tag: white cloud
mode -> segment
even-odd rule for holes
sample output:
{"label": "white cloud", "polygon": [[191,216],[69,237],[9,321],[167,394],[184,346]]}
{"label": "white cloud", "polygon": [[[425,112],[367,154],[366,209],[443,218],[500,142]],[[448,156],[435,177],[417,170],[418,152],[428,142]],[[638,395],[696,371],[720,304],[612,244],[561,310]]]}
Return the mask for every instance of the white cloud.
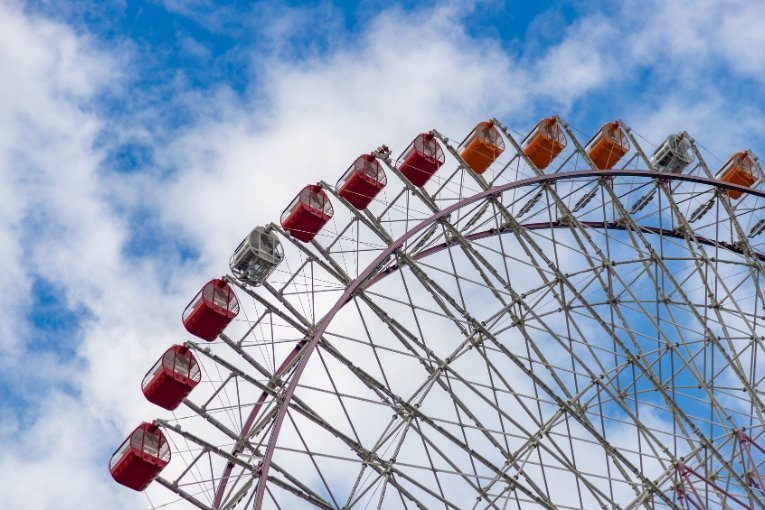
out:
{"label": "white cloud", "polygon": [[609,82],[618,80],[625,64],[620,61],[618,51],[619,32],[610,20],[596,16],[579,21],[567,31],[563,40],[557,45],[549,49],[544,56],[534,65],[535,79],[530,81],[530,92],[536,95],[541,95],[569,110],[573,102],[589,92],[607,86]]}
{"label": "white cloud", "polygon": [[3,497],[4,507],[15,510],[76,508],[91,509],[109,508],[126,510],[140,508],[143,497],[133,497],[111,482],[102,452],[118,446],[109,445],[110,435],[103,433],[109,423],[100,412],[87,407],[78,399],[54,392],[46,396],[41,418],[31,426],[18,430],[7,430],[5,422],[0,430],[0,441],[3,445],[3,454],[0,458],[0,475],[5,480]]}
{"label": "white cloud", "polygon": [[[224,102],[207,107],[216,112],[162,155],[181,169],[164,205],[165,219],[190,231],[195,243],[205,246],[204,253],[216,253],[216,261],[225,260],[226,254],[256,222],[273,221],[303,185],[323,179],[333,183],[357,156],[386,143],[398,154],[419,133],[438,126],[443,132],[460,139],[473,127],[472,122],[502,112],[522,110],[524,74],[493,43],[468,39],[453,17],[453,11],[443,8],[409,18],[398,12],[384,14],[370,23],[368,31],[354,50],[343,50],[320,59],[298,64],[269,60],[264,97],[241,104],[230,104],[228,96],[210,98]],[[225,205],[214,205],[225,196]]]}
{"label": "white cloud", "polygon": [[88,204],[80,203],[74,198],[80,190],[92,190],[94,185],[89,175],[95,168],[96,158],[91,154],[92,137],[97,128],[97,121],[78,107],[79,101],[86,99],[104,84],[110,73],[106,60],[65,27],[40,19],[26,17],[12,6],[3,4],[0,19],[0,65],[5,77],[0,85],[0,173],[3,183],[0,204],[0,257],[4,261],[0,282],[3,289],[14,289],[3,293],[3,315],[0,328],[0,363],[12,366],[27,347],[21,340],[27,330],[22,320],[30,299],[30,278],[34,275],[55,279],[54,270],[68,272],[73,268],[54,268],[61,260],[60,243],[80,243],[84,248],[97,241],[81,228],[78,236],[70,227],[82,224],[81,217],[97,214]]}
{"label": "white cloud", "polygon": [[722,65],[744,78],[751,78],[761,81],[765,78],[765,62],[760,51],[763,40],[762,32],[757,28],[765,18],[765,7],[760,3],[737,0],[708,0],[697,2],[683,0],[675,2],[641,2],[639,6],[633,3],[625,5],[620,13],[634,29],[623,37],[630,50],[625,54],[642,64],[663,67],[666,73],[678,72],[689,77],[694,76],[699,80],[706,73],[716,73],[715,66]]}
{"label": "white cloud", "polygon": [[[125,235],[124,220],[115,217],[106,198],[110,189],[99,168],[103,154],[93,146],[103,122],[93,113],[93,98],[116,81],[116,59],[66,26],[24,12],[15,4],[0,3],[0,64],[4,77],[0,86],[0,178],[2,185],[0,232],[3,267],[0,285],[14,292],[3,292],[0,367],[18,382],[15,390],[24,398],[32,399],[32,410],[10,407],[2,413],[2,425],[4,500],[9,508],[101,508],[106,507],[129,508],[131,500],[109,486],[104,457],[115,413],[122,398],[116,392],[108,406],[91,396],[113,386],[111,375],[92,382],[87,379],[111,348],[108,338],[88,335],[92,324],[107,323],[111,318],[104,310],[114,312],[130,293],[131,271],[120,254]],[[33,278],[43,279],[63,291],[62,302],[72,310],[88,310],[83,329],[70,339],[58,334],[61,352],[76,351],[75,360],[56,359],[67,355],[44,350],[22,319],[32,301],[30,285]],[[64,384],[83,399],[56,391],[40,393],[39,387]],[[79,350],[80,343],[99,342],[99,349],[89,358],[87,350]],[[16,420],[33,423],[20,427]],[[137,291],[143,286],[136,282],[132,287]]]}
{"label": "white cloud", "polygon": [[[55,358],[43,357],[51,381],[67,379],[79,393],[73,397],[55,391],[36,410],[31,428],[21,430],[5,414],[2,420],[0,473],[12,508],[136,508],[144,499],[111,484],[106,473],[106,455],[137,422],[158,414],[139,394],[140,378],[167,345],[184,340],[178,320],[185,302],[209,276],[225,273],[228,255],[252,226],[273,221],[302,185],[322,179],[333,183],[356,156],[386,142],[397,155],[416,134],[434,127],[459,140],[480,120],[496,115],[519,129],[550,112],[550,103],[567,111],[609,88],[626,84],[640,67],[662,70],[664,82],[678,85],[677,95],[645,85],[640,97],[611,98],[612,103],[589,107],[606,117],[622,116],[656,142],[668,132],[684,129],[721,152],[760,126],[758,105],[734,105],[705,70],[720,63],[745,79],[765,79],[759,32],[747,28],[765,16],[762,7],[747,2],[708,2],[706,9],[693,9],[688,3],[658,2],[651,14],[620,19],[596,15],[574,22],[561,41],[543,52],[536,63],[515,57],[497,41],[467,35],[455,5],[417,11],[387,10],[367,22],[365,33],[352,43],[341,43],[329,53],[293,62],[254,54],[262,81],[240,99],[223,87],[202,93],[180,89],[179,97],[199,115],[195,123],[181,132],[158,132],[151,119],[161,118],[162,109],[135,112],[135,125],[109,127],[117,139],[170,140],[168,146],[155,145],[157,165],[138,174],[117,176],[103,168],[104,152],[95,142],[109,120],[91,102],[100,93],[121,88],[115,68],[134,64],[66,26],[24,12],[14,4],[0,3],[0,128],[0,261],[0,288],[9,289],[0,298],[0,366],[7,366],[35,347],[20,317],[31,298],[29,280],[35,274],[63,288],[68,306],[89,311],[75,346],[78,363],[53,368]],[[123,251],[131,232],[129,213],[142,208],[156,215],[159,228],[199,249],[200,261],[190,262],[128,258]],[[275,21],[274,32],[289,35],[296,27],[284,17]],[[167,1],[167,6],[189,16],[188,4]],[[704,80],[695,85],[672,80],[672,72],[679,69],[676,77]],[[214,28],[221,31],[226,23],[216,20]]]}

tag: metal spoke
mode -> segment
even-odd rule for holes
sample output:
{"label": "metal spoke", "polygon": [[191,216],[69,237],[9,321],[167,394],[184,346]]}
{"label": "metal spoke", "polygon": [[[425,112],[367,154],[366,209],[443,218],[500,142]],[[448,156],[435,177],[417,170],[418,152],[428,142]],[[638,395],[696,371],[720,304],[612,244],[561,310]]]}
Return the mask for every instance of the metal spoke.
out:
{"label": "metal spoke", "polygon": [[612,170],[597,169],[592,155],[562,119],[554,117],[569,144],[544,172],[508,126],[491,120],[507,146],[483,175],[472,172],[467,139],[456,145],[437,130],[430,131],[448,159],[424,186],[414,186],[384,146],[371,153],[388,174],[388,186],[363,210],[356,209],[334,185],[319,183],[336,208],[334,217],[314,239],[305,244],[279,225],[268,226],[284,247],[286,261],[259,286],[227,276],[243,306],[240,314],[214,342],[186,344],[201,365],[203,381],[171,416],[156,421],[175,447],[173,463],[156,481],[168,496],[148,498],[157,509],[185,504],[208,510],[244,508],[583,508],[765,508],[765,401],[763,394],[765,243],[765,192],[716,180],[698,145],[689,138],[695,162],[683,173],[662,173],[639,145],[638,135],[619,120],[632,148]]}

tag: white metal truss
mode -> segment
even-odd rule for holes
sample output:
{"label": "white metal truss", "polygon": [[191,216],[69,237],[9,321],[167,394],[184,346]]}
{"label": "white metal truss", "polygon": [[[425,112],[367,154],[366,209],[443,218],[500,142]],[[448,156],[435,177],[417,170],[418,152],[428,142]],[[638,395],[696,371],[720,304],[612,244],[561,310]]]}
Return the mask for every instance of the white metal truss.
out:
{"label": "white metal truss", "polygon": [[447,162],[423,189],[412,186],[383,151],[376,154],[389,176],[389,184],[367,210],[357,211],[328,184],[321,183],[335,205],[335,217],[310,244],[300,243],[274,225],[286,252],[285,261],[262,287],[251,287],[233,279],[243,310],[215,343],[190,343],[203,368],[203,381],[179,410],[158,420],[170,438],[174,459],[147,494],[152,508],[337,508],[553,509],[760,508],[765,507],[763,415],[765,271],[765,193],[753,188],[736,201],[728,198],[729,185],[715,181],[700,149],[692,142],[695,161],[682,175],[656,172],[633,132],[623,125],[633,148],[612,171],[596,170],[573,131],[561,120],[569,147],[542,173],[523,154],[513,132],[497,120],[509,148],[482,176],[471,171],[459,156],[461,147],[434,130],[448,155]]}

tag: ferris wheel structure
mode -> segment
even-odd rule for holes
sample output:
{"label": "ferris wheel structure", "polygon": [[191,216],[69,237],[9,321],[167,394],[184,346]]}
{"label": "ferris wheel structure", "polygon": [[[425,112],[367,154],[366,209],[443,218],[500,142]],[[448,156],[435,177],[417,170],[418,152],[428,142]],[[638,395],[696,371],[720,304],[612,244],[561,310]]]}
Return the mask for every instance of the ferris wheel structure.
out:
{"label": "ferris wheel structure", "polygon": [[765,193],[760,187],[764,176],[756,155],[745,149],[718,165],[686,132],[672,134],[649,152],[640,147],[639,136],[620,121],[608,122],[584,145],[565,121],[556,116],[543,119],[526,137],[495,119],[480,123],[459,143],[436,130],[418,135],[396,160],[386,145],[357,158],[335,184],[321,181],[300,191],[278,222],[255,227],[232,254],[230,275],[211,280],[183,313],[183,324],[197,338],[169,348],[147,374],[141,387],[149,400],[169,411],[135,429],[113,456],[109,467],[116,481],[145,493],[152,508],[289,508],[696,509],[765,507],[764,364]]}

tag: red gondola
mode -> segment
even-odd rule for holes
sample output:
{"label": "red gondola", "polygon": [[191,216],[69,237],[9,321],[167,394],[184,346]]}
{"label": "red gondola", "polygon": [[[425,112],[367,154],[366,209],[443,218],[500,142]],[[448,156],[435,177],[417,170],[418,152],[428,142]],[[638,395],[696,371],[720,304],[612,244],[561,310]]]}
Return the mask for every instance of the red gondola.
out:
{"label": "red gondola", "polygon": [[187,306],[183,313],[182,320],[184,325],[188,332],[207,341],[213,341],[239,313],[239,302],[233,290],[223,278],[210,280]]}
{"label": "red gondola", "polygon": [[145,397],[151,402],[168,410],[175,410],[202,379],[198,363],[188,347],[181,345],[172,345],[146,374],[142,383],[142,390]]}
{"label": "red gondola", "polygon": [[422,133],[415,138],[403,156],[399,159],[401,162],[397,169],[415,186],[420,187],[424,186],[432,176],[445,162],[445,156],[441,147],[432,133]]}
{"label": "red gondola", "polygon": [[[739,185],[750,188],[756,184],[762,177],[762,169],[756,156],[749,150],[745,150],[734,154],[726,163],[717,174],[717,178],[723,182]],[[738,190],[727,190],[728,196],[732,199],[738,199],[742,196],[743,192]]]}
{"label": "red gondola", "polygon": [[493,121],[479,122],[464,143],[464,148],[460,154],[461,158],[465,161],[474,172],[478,174],[483,174],[494,161],[501,155],[505,148],[504,142],[498,130],[495,126]]}
{"label": "red gondola", "polygon": [[319,185],[307,185],[284,211],[281,217],[281,224],[284,229],[297,239],[306,243],[311,241],[321,229],[332,217],[334,212],[328,197]]}
{"label": "red gondola", "polygon": [[522,149],[524,153],[534,165],[538,169],[543,170],[560,154],[567,145],[567,141],[555,117],[543,118],[522,143]]}
{"label": "red gondola", "polygon": [[169,462],[171,455],[167,441],[158,426],[144,422],[134,430],[115,452],[110,461],[110,473],[115,481],[137,491],[142,491],[149,485]]}
{"label": "red gondola", "polygon": [[372,153],[358,157],[348,169],[337,183],[336,186],[339,195],[344,198],[358,210],[362,210],[366,208],[387,183],[386,176],[380,164]]}
{"label": "red gondola", "polygon": [[606,123],[590,141],[585,149],[596,168],[605,170],[610,169],[629,151],[630,145],[626,134],[617,121]]}

